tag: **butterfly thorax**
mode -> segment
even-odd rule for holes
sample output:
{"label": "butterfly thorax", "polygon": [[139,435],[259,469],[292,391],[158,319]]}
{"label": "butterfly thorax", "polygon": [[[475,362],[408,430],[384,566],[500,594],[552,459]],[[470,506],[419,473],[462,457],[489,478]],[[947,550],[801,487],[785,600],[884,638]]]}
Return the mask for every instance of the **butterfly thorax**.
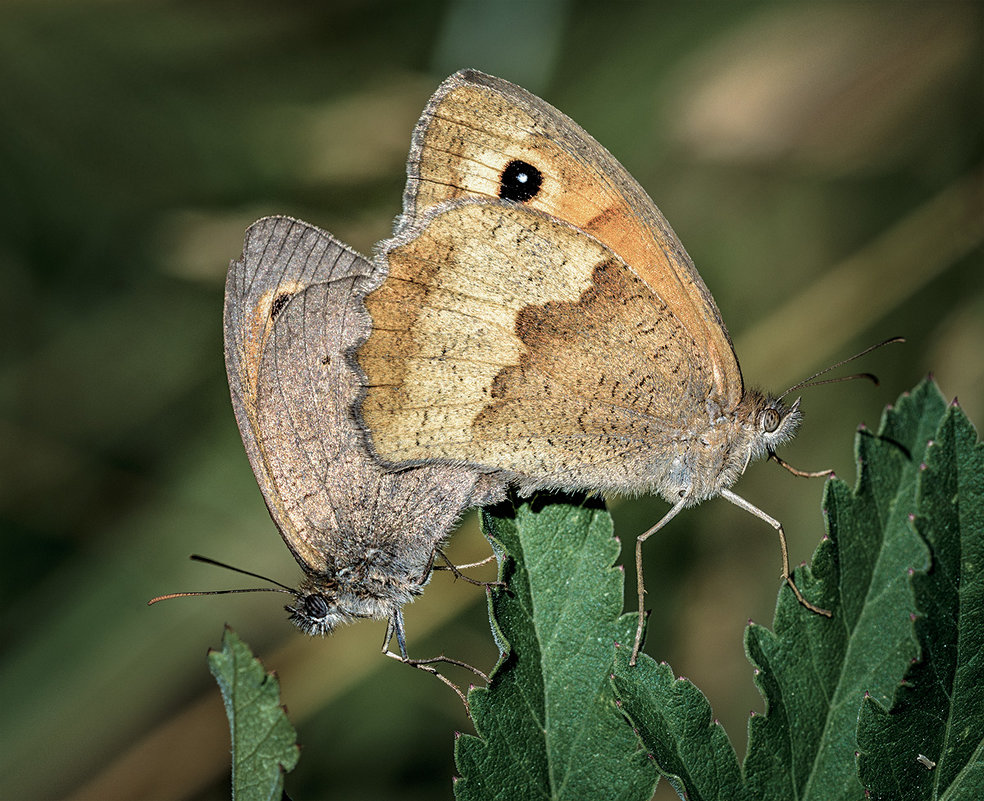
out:
{"label": "butterfly thorax", "polygon": [[780,399],[769,397],[756,390],[747,390],[738,405],[731,413],[712,412],[674,441],[667,469],[654,477],[654,489],[672,504],[685,495],[690,506],[715,496],[736,482],[751,461],[762,457],[793,436],[802,418],[798,400],[786,409]]}
{"label": "butterfly thorax", "polygon": [[425,565],[411,570],[408,565],[381,550],[368,553],[356,563],[341,567],[333,573],[310,573],[300,586],[295,601],[285,607],[295,625],[310,635],[325,635],[331,633],[337,625],[361,618],[389,619],[403,606],[423,591]]}

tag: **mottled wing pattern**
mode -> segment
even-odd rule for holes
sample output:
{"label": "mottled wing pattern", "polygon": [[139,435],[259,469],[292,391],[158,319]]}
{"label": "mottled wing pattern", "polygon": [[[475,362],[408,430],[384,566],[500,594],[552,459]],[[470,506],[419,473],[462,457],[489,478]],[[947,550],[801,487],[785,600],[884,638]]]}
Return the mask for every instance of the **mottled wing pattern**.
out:
{"label": "mottled wing pattern", "polygon": [[611,154],[571,119],[538,97],[509,82],[468,69],[450,76],[433,95],[413,133],[403,214],[396,234],[412,229],[426,211],[447,200],[466,197],[499,198],[500,179],[507,165],[519,159],[532,165],[543,174],[542,188],[526,205],[563,220],[599,239],[633,268],[698,343],[710,369],[709,397],[723,409],[734,409],[743,394],[742,377],[730,339],[714,301],[678,238],[648,195]]}
{"label": "mottled wing pattern", "polygon": [[361,412],[377,453],[388,462],[463,461],[520,474],[524,487],[556,486],[638,491],[653,479],[653,452],[666,453],[667,442],[690,425],[680,410],[704,407],[710,367],[692,356],[694,340],[653,289],[604,244],[562,221],[511,202],[464,200],[441,205],[393,242],[386,254],[388,278],[366,298],[374,330],[356,356],[369,381]]}
{"label": "mottled wing pattern", "polygon": [[236,418],[255,474],[272,517],[299,563],[308,571],[327,572],[364,557],[369,549],[387,549],[397,542],[410,561],[424,562],[470,501],[477,475],[467,470],[437,467],[387,474],[371,458],[350,410],[363,382],[345,355],[367,337],[370,323],[361,302],[375,278],[373,265],[325,232],[296,220],[277,216],[258,221],[247,232],[243,257],[229,268],[226,291],[225,322],[227,369]]}
{"label": "mottled wing pattern", "polygon": [[316,570],[325,568],[325,557],[319,543],[312,541],[309,524],[290,503],[294,496],[287,486],[303,480],[301,474],[306,460],[301,442],[286,428],[291,423],[287,419],[272,432],[264,432],[261,413],[270,418],[269,397],[260,398],[261,371],[270,370],[268,354],[276,320],[286,304],[315,282],[344,281],[350,290],[373,271],[370,263],[325,233],[294,219],[273,216],[258,221],[247,230],[242,258],[232,263],[227,275],[224,320],[226,364],[234,410],[247,453],[270,513],[299,563]]}

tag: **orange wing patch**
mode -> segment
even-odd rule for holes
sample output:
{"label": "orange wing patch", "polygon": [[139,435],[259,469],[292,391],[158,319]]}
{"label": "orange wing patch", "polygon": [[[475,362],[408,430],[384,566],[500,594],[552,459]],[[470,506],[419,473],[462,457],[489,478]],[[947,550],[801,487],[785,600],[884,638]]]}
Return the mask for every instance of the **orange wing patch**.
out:
{"label": "orange wing patch", "polygon": [[498,198],[500,178],[508,163],[518,160],[528,162],[543,174],[542,188],[526,205],[558,218],[599,239],[643,278],[703,348],[714,379],[714,399],[721,408],[734,408],[744,391],[741,373],[727,331],[713,299],[671,227],[642,188],[606,149],[557,109],[518,87],[491,76],[465,71],[449,78],[431,99],[415,131],[408,168],[408,181],[398,233],[404,233],[436,205],[455,198]]}

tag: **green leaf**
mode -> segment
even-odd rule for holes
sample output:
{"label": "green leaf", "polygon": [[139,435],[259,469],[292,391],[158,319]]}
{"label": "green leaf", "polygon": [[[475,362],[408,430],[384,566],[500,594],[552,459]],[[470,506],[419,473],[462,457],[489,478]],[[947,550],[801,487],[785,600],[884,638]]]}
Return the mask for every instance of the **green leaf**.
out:
{"label": "green leaf", "polygon": [[755,668],[755,681],[766,702],[766,713],[750,719],[748,751],[742,769],[742,786],[736,789],[732,747],[718,726],[711,725],[708,705],[689,682],[674,682],[668,668],[659,668],[644,655],[634,670],[623,661],[616,664],[615,686],[627,715],[638,729],[663,773],[672,776],[679,793],[691,799],[716,798],[835,801],[860,798],[863,792],[855,769],[856,731],[859,708],[866,695],[887,704],[919,649],[912,626],[915,605],[910,575],[929,566],[928,550],[909,522],[917,507],[917,485],[927,441],[936,431],[947,406],[937,388],[927,380],[886,412],[876,436],[861,428],[855,444],[860,476],[853,492],[839,479],[827,483],[824,502],[829,534],[815,552],[811,568],[797,569],[796,582],[809,598],[833,612],[832,620],[810,613],[798,604],[787,587],[780,592],[772,631],[752,623],[746,631],[746,651]]}
{"label": "green leaf", "polygon": [[295,732],[279,699],[279,684],[274,674],[265,672],[261,662],[254,656],[247,645],[230,629],[225,629],[221,651],[209,650],[209,667],[221,690],[230,727],[232,747],[232,796],[239,801],[280,801],[283,793],[283,775],[296,765],[299,755]]}
{"label": "green leaf", "polygon": [[865,789],[873,799],[984,799],[984,568],[984,448],[978,442],[975,430],[960,409],[953,405],[927,448],[920,474],[918,511],[913,521],[932,552],[932,569],[915,574],[913,582],[919,614],[915,626],[922,652],[899,687],[890,710],[876,698],[864,699],[858,729],[858,770]]}
{"label": "green leaf", "polygon": [[740,798],[743,789],[740,767],[734,750],[722,726],[712,716],[710,704],[700,691],[688,679],[675,679],[669,664],[659,663],[641,653],[634,668],[628,665],[629,654],[620,653],[616,660],[616,670],[613,680],[617,694],[623,703],[623,709],[652,751],[660,773],[665,776],[680,796],[693,801],[730,801]]}
{"label": "green leaf", "polygon": [[493,590],[490,599],[490,617],[502,654],[487,689],[472,689],[469,698],[477,736],[460,736],[454,752],[460,777],[455,784],[456,797],[463,800],[582,799],[650,799],[658,777],[637,736],[615,706],[610,680],[617,642],[631,645],[634,635],[634,615],[622,615],[623,573],[613,566],[620,545],[612,536],[612,523],[600,500],[578,502],[541,496],[516,509],[506,504],[482,515],[485,532],[507,554],[500,564],[500,578],[508,583],[508,590]]}

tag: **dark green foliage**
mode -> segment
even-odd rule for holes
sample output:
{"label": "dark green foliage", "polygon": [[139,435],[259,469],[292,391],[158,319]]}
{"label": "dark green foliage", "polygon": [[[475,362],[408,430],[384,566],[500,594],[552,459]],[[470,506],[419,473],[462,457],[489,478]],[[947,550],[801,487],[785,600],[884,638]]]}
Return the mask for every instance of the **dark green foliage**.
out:
{"label": "dark green foliage", "polygon": [[[926,766],[916,761],[918,753],[939,754],[946,740],[953,752],[948,774],[975,764],[960,777],[968,799],[984,792],[979,754],[984,715],[978,698],[980,650],[980,552],[982,547],[981,454],[973,431],[963,418],[958,426],[935,385],[927,380],[887,411],[876,436],[863,429],[857,435],[858,483],[853,492],[837,479],[828,484],[824,507],[830,535],[818,548],[811,568],[798,571],[797,580],[813,598],[834,612],[832,621],[808,613],[785,590],[780,595],[773,632],[752,623],[746,633],[746,648],[768,711],[750,721],[748,750],[739,781],[731,747],[719,727],[709,725],[709,708],[696,689],[644,657],[635,671],[620,663],[615,688],[665,774],[686,798],[857,800],[864,792],[853,763],[860,744],[866,749],[859,762],[866,789],[876,783],[894,788],[881,797],[904,799],[936,798]],[[922,693],[942,697],[916,705],[910,698],[908,720],[891,724],[882,704],[891,700],[902,677],[915,661],[916,685],[925,688],[927,671],[936,681]],[[967,613],[957,649],[957,586],[963,587],[960,608],[976,610],[977,629]],[[945,600],[926,585],[945,583],[953,597]],[[954,695],[952,709],[940,700],[961,687],[965,696]],[[899,754],[904,728],[910,727],[908,749]],[[960,719],[959,732],[945,720],[955,712]],[[912,627],[918,611],[937,610]],[[961,552],[971,573],[961,576]],[[921,771],[921,788],[910,779]],[[963,659],[944,658],[958,649]]]}
{"label": "dark green foliage", "polygon": [[278,681],[272,673],[266,673],[261,663],[231,629],[225,629],[221,651],[209,651],[209,667],[220,687],[230,725],[232,749],[232,797],[240,801],[280,801],[283,793],[283,774],[295,768],[299,755],[295,732],[280,702]]}
{"label": "dark green foliage", "polygon": [[508,590],[494,590],[490,604],[493,629],[504,652],[487,689],[474,689],[469,695],[477,736],[461,736],[456,745],[456,762],[461,776],[454,788],[458,799],[649,799],[657,778],[639,739],[618,711],[609,681],[618,642],[630,647],[634,633],[634,615],[621,615],[623,576],[613,564],[618,552],[610,520],[601,503],[539,497],[530,503],[483,516],[485,531],[508,555],[501,564],[501,578],[508,583]]}
{"label": "dark green foliage", "polygon": [[975,431],[958,406],[949,407],[937,432],[927,444],[919,472],[918,509],[913,522],[932,553],[932,568],[912,576],[918,614],[915,624],[922,655],[904,676],[890,707],[874,696],[863,701],[858,732],[858,769],[864,787],[873,799],[979,799],[984,796],[984,538],[984,454]]}

